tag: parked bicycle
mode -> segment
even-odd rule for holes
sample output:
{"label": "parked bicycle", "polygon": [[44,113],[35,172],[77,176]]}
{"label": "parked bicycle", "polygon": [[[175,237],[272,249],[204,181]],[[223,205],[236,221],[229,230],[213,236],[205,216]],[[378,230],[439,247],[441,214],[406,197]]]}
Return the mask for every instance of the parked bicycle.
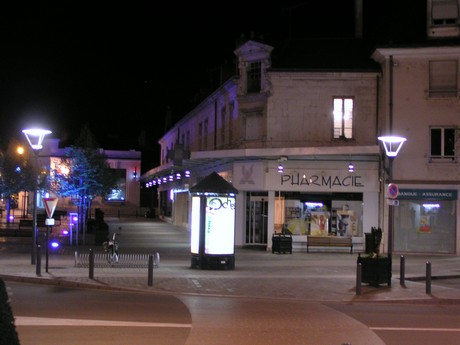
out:
{"label": "parked bicycle", "polygon": [[110,264],[117,263],[118,263],[119,259],[118,249],[119,245],[117,240],[116,239],[117,232],[113,233],[112,238],[107,241],[103,242],[102,246],[103,250],[107,253],[107,259]]}

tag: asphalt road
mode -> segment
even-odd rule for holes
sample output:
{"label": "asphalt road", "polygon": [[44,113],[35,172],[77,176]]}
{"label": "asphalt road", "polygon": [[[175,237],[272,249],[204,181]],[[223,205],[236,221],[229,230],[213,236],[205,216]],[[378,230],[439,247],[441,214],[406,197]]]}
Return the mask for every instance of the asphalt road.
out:
{"label": "asphalt road", "polygon": [[7,282],[9,296],[21,345],[79,345],[84,344],[99,345],[106,344],[167,345],[184,344],[190,332],[192,320],[187,307],[177,298],[173,296],[101,290],[80,289],[34,284]]}

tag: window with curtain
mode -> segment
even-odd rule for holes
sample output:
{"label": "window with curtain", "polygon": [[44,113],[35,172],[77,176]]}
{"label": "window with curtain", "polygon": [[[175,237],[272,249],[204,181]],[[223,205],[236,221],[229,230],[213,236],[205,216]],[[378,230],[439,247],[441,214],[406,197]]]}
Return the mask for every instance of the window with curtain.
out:
{"label": "window with curtain", "polygon": [[353,98],[347,97],[334,97],[333,102],[333,130],[335,139],[353,139],[353,105],[354,101]]}

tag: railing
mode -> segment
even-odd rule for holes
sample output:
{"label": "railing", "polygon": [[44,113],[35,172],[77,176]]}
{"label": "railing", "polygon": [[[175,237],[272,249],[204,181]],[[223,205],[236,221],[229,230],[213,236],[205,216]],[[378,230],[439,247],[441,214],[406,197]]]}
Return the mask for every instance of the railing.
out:
{"label": "railing", "polygon": [[[110,261],[110,257],[111,257],[109,253],[93,253],[94,259],[94,266],[100,268],[108,267],[131,268],[148,268],[149,264],[149,258],[151,254],[118,254],[118,262],[115,263]],[[75,250],[75,267],[89,268],[89,261],[90,253],[79,253]],[[158,252],[153,255],[153,267],[158,269],[160,261],[160,256]]]}

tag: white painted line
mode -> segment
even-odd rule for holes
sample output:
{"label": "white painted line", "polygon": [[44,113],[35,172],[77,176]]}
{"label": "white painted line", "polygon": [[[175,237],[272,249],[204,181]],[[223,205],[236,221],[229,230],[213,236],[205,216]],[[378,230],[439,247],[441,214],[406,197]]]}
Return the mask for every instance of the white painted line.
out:
{"label": "white painted line", "polygon": [[111,326],[115,327],[119,326],[124,327],[147,327],[170,328],[191,328],[192,324],[168,323],[159,323],[141,322],[123,321],[101,320],[73,319],[52,318],[26,317],[19,316],[15,318],[15,325],[18,326],[94,326],[98,327],[105,326],[103,327]]}
{"label": "white painted line", "polygon": [[408,328],[402,327],[403,328],[395,327],[370,327],[371,330],[380,331],[419,331],[440,332],[460,332],[460,329],[456,328],[416,328],[406,327]]}
{"label": "white painted line", "polygon": [[197,279],[192,279],[192,281],[195,285],[196,287],[201,288],[202,286]]}

